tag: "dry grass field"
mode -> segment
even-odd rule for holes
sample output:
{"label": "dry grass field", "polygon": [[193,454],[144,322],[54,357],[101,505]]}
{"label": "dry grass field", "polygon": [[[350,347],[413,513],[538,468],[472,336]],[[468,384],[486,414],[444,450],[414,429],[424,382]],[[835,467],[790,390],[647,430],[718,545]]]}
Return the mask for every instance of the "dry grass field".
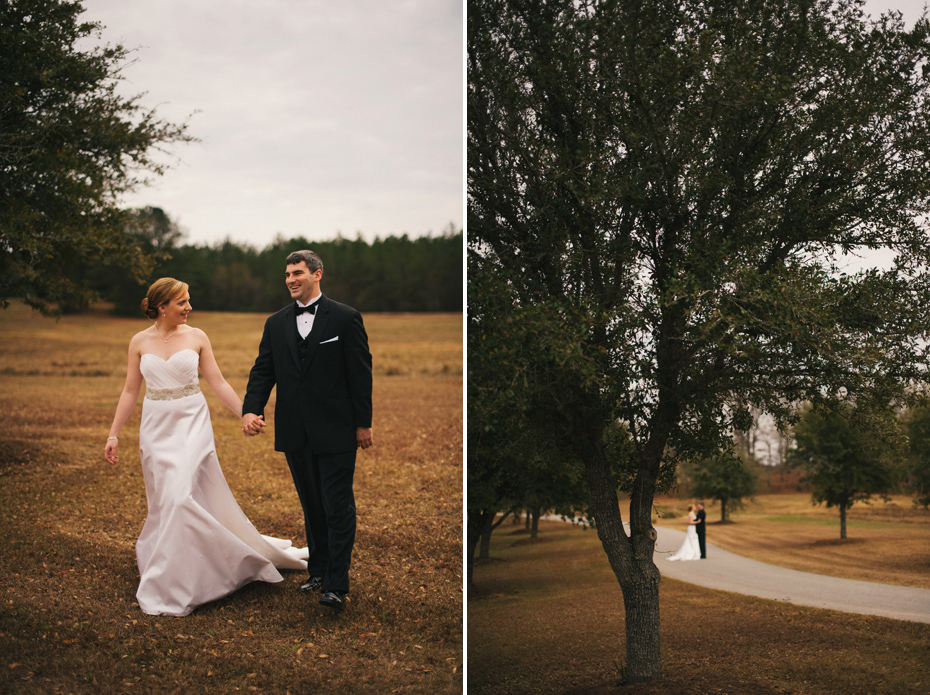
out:
{"label": "dry grass field", "polygon": [[[120,464],[109,466],[101,454],[124,379],[128,338],[148,325],[146,321],[113,317],[100,310],[54,322],[18,304],[0,312],[0,408],[5,424],[0,430],[0,597],[0,693],[204,693],[227,692],[290,693],[459,693],[462,689],[462,315],[366,315],[374,362],[375,447],[359,454],[355,486],[359,524],[348,609],[337,617],[296,591],[302,574],[290,572],[280,584],[255,583],[182,619],[142,615],[134,599],[138,576],[133,548],[147,509],[138,456],[139,405],[120,435]],[[274,452],[271,436],[248,438],[240,433],[238,420],[204,386],[212,414],[220,462],[241,507],[260,531],[304,543],[302,514],[283,456]],[[264,315],[193,312],[190,324],[206,330],[225,378],[242,395],[260,338]]]}
{"label": "dry grass field", "polygon": [[[540,537],[531,543],[521,525],[505,522],[492,536],[491,558],[475,566],[475,586],[468,591],[468,692],[475,695],[607,695],[680,695],[684,693],[722,693],[737,695],[924,695],[930,691],[930,625],[802,607],[698,587],[666,578],[660,589],[664,678],[653,683],[619,686],[620,672],[625,656],[622,595],[595,533],[558,522],[540,522]],[[720,516],[716,506],[709,507],[708,541],[763,561],[828,575],[926,587],[930,569],[930,512],[914,509],[907,497],[854,507],[849,518],[849,540],[840,544],[837,511],[812,506],[808,494],[760,496],[727,524],[714,523]],[[687,501],[660,499],[656,504],[666,526],[683,529]]]}

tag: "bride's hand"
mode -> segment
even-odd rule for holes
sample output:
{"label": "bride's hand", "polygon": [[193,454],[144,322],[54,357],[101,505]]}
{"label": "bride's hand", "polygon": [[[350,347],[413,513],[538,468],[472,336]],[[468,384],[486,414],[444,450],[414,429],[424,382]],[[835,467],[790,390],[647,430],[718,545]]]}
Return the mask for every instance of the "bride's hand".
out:
{"label": "bride's hand", "polygon": [[110,463],[116,463],[120,460],[116,453],[117,448],[118,444],[118,440],[111,439],[107,441],[105,448],[105,459]]}

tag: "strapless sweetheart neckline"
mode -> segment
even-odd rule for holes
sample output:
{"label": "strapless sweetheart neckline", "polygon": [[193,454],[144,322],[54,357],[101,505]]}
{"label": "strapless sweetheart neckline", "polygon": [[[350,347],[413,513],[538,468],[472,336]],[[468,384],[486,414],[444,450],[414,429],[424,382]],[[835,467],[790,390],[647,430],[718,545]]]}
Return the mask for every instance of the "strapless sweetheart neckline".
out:
{"label": "strapless sweetheart neckline", "polygon": [[194,350],[190,348],[184,348],[171,355],[166,359],[159,356],[159,355],[152,353],[142,353],[141,357],[147,356],[151,356],[155,357],[164,362],[168,362],[169,361],[176,356],[186,351],[193,352],[196,354],[200,354]]}

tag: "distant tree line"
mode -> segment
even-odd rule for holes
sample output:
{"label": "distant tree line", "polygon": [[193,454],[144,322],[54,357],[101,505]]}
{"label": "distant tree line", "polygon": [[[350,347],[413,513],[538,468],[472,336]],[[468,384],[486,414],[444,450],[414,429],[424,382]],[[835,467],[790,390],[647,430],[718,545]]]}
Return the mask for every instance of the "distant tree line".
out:
{"label": "distant tree line", "polygon": [[294,250],[311,249],[322,258],[324,265],[323,293],[364,312],[457,312],[462,310],[463,264],[463,234],[451,225],[441,235],[416,238],[391,236],[371,242],[340,237],[327,241],[310,241],[304,238],[279,239],[262,249],[229,240],[214,245],[178,244],[183,234],[161,209],[149,207],[135,211],[128,231],[143,252],[155,265],[141,283],[127,274],[114,274],[111,268],[104,266],[89,269],[91,283],[100,295],[112,301],[119,315],[136,315],[149,282],[168,275],[189,283],[193,306],[201,310],[272,313],[290,301],[284,283],[285,257]]}

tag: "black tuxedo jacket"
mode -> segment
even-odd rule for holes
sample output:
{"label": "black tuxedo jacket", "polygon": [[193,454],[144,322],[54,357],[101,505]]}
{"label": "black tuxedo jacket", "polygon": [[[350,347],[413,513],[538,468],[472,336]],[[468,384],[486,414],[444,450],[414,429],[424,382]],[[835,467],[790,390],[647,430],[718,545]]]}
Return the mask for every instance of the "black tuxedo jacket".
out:
{"label": "black tuxedo jacket", "polygon": [[705,521],[706,517],[705,510],[697,510],[696,517],[696,521],[698,522],[696,525],[696,532],[699,536],[703,536],[705,533]]}
{"label": "black tuxedo jacket", "polygon": [[372,427],[372,360],[361,315],[355,309],[320,296],[312,329],[307,338],[306,359],[301,363],[294,302],[266,320],[257,358],[250,374],[242,412],[262,415],[273,387],[277,387],[275,411],[275,449],[286,453],[306,448],[319,453],[354,451],[357,446],[356,431],[357,427]]}

